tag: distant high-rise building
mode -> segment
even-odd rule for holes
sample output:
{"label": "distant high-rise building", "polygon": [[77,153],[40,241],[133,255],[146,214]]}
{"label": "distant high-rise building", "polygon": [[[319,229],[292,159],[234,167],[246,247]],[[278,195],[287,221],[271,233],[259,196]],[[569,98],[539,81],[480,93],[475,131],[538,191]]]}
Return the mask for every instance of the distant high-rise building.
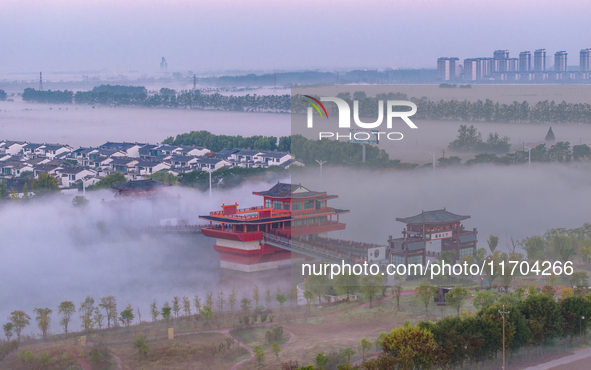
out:
{"label": "distant high-rise building", "polygon": [[446,81],[454,79],[460,75],[459,58],[455,57],[450,58],[446,57],[438,58],[437,64],[438,72],[438,77],[443,80]]}
{"label": "distant high-rise building", "polygon": [[508,59],[509,57],[509,51],[507,50],[496,50],[494,53],[494,59]]}
{"label": "distant high-rise building", "polygon": [[567,71],[567,52],[565,51],[558,51],[555,53],[555,57],[554,70],[557,71]]}
{"label": "distant high-rise building", "polygon": [[519,71],[524,72],[531,71],[531,55],[530,51],[524,51],[519,54]]}
{"label": "distant high-rise building", "polygon": [[491,75],[492,71],[493,61],[495,61],[491,58],[470,58],[464,60],[464,79],[469,80],[479,80]]}
{"label": "distant high-rise building", "polygon": [[517,58],[509,58],[507,59],[506,60],[506,71],[510,72],[514,72],[518,71],[519,67],[519,59]]}
{"label": "distant high-rise building", "polygon": [[509,51],[507,50],[496,50],[493,57],[494,61],[493,70],[495,72],[504,72],[508,70],[508,66],[507,61],[509,58]]}
{"label": "distant high-rise building", "polygon": [[464,68],[464,79],[473,81],[479,79],[480,77],[477,73],[477,59],[470,58],[472,59],[465,59],[463,64]]}
{"label": "distant high-rise building", "polygon": [[162,60],[160,64],[160,71],[163,72],[167,72],[167,63],[165,57],[162,57]]}
{"label": "distant high-rise building", "polygon": [[591,48],[587,48],[589,49],[582,49],[580,52],[580,71],[583,72],[587,72],[591,71]]}
{"label": "distant high-rise building", "polygon": [[542,72],[546,70],[546,50],[544,49],[539,49],[534,52],[534,71]]}

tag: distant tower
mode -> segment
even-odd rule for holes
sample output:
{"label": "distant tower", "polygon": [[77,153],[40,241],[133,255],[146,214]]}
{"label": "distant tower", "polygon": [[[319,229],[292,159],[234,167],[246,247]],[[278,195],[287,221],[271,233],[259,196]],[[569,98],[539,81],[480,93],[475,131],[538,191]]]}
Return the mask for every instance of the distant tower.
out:
{"label": "distant tower", "polygon": [[546,70],[546,50],[544,49],[539,49],[534,51],[534,71],[542,72]]}
{"label": "distant tower", "polygon": [[162,57],[162,60],[160,64],[160,71],[166,73],[167,71],[167,63],[165,57]]}
{"label": "distant tower", "polygon": [[40,72],[39,83],[39,91],[43,91],[42,73],[43,72]]}
{"label": "distant tower", "polygon": [[551,127],[550,127],[548,132],[545,138],[545,142],[551,144],[555,142],[555,136],[553,132]]}
{"label": "distant tower", "polygon": [[557,71],[567,71],[567,52],[565,51],[559,51],[555,53],[555,59],[554,70]]}
{"label": "distant tower", "polygon": [[580,52],[580,71],[583,72],[587,72],[591,71],[591,48],[587,48],[589,49],[582,49]]}
{"label": "distant tower", "polygon": [[524,51],[519,54],[519,71],[520,71],[524,72],[531,71],[531,52],[529,51]]}

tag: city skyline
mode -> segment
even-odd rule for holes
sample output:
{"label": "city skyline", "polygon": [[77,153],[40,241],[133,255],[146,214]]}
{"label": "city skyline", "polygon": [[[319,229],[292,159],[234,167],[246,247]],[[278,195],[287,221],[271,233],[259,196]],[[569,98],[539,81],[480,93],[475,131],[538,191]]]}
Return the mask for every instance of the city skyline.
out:
{"label": "city skyline", "polygon": [[[337,3],[304,1],[297,4],[279,4],[269,1],[239,1],[221,4],[210,1],[189,4],[176,0],[166,4],[143,0],[124,2],[87,0],[78,2],[63,0],[52,2],[30,0],[26,1],[6,0],[0,6],[0,48],[3,52],[1,73],[110,70],[114,73],[127,73],[132,70],[143,72],[158,72],[161,58],[166,57],[169,72],[191,70],[197,72],[235,70],[297,70],[308,69],[337,70],[357,68],[433,68],[433,60],[442,55],[456,55],[462,60],[468,56],[488,55],[490,50],[506,49],[512,52],[545,48],[549,50],[565,50],[572,55],[582,48],[590,47],[579,35],[590,35],[591,26],[586,18],[591,5],[570,0],[556,4],[550,1],[497,2],[484,4],[458,0],[452,5],[435,1],[405,1],[394,3],[372,0],[360,6],[351,0]],[[570,12],[558,11],[566,7]]]}

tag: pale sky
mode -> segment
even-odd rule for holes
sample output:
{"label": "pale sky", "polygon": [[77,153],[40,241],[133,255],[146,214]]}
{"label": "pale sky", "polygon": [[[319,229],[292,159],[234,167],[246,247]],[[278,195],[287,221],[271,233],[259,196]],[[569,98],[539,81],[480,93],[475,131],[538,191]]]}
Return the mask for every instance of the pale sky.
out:
{"label": "pale sky", "polygon": [[462,1],[458,0],[440,1],[412,0],[408,1],[349,0],[329,1],[307,0],[287,1],[137,0],[0,0],[0,74],[39,71],[77,71],[107,69],[124,73],[133,70],[156,73],[162,56],[167,58],[169,71],[196,72],[231,69],[344,69],[354,67],[379,68],[434,68],[438,56],[458,56],[462,60],[469,57],[491,56],[495,49],[509,49],[513,58],[521,51],[545,48],[550,56],[559,49],[569,52],[569,65],[578,65],[579,49],[591,47],[591,23],[587,17],[591,12],[591,2],[570,0],[561,1],[533,0]]}

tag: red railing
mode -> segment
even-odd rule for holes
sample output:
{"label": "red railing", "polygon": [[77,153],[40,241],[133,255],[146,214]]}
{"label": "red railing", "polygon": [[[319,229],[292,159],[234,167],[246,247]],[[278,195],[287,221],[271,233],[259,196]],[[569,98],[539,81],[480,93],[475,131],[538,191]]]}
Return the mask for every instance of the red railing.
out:
{"label": "red railing", "polygon": [[332,207],[323,207],[319,209],[312,208],[312,209],[293,210],[292,213],[293,216],[309,215],[314,214],[335,213],[335,209]]}

